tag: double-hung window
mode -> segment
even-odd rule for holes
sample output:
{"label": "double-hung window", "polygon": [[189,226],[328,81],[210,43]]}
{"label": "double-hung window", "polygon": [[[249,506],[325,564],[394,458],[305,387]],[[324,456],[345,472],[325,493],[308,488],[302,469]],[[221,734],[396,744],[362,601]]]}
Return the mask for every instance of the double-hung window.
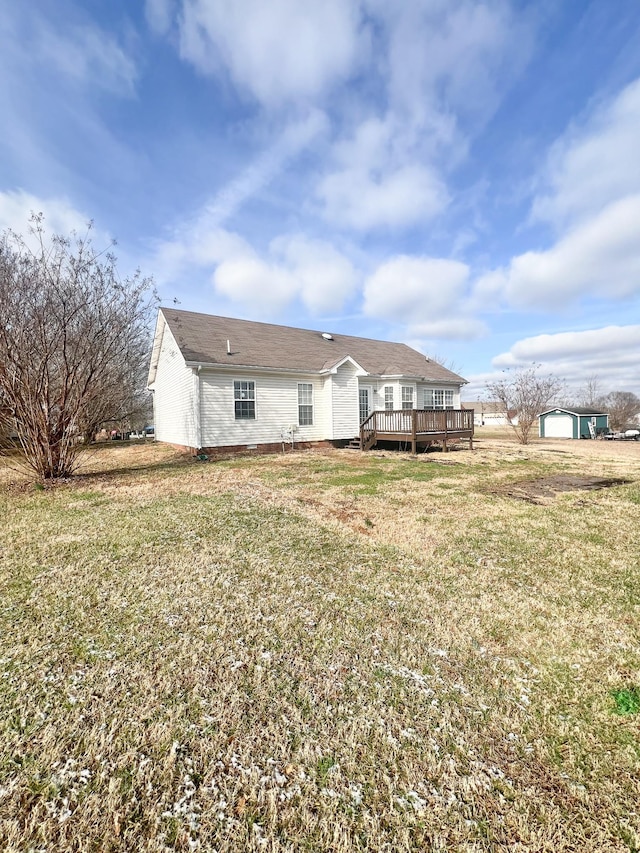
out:
{"label": "double-hung window", "polygon": [[402,386],[402,410],[410,409],[414,408],[414,386]]}
{"label": "double-hung window", "polygon": [[251,380],[234,380],[234,400],[235,420],[256,419],[255,390],[255,382]]}
{"label": "double-hung window", "polygon": [[313,387],[312,383],[298,383],[298,422],[300,426],[313,425]]}
{"label": "double-hung window", "polygon": [[450,389],[424,389],[424,409],[433,410],[454,409],[454,392]]}
{"label": "double-hung window", "polygon": [[394,390],[393,386],[384,386],[384,404],[385,410],[394,410]]}

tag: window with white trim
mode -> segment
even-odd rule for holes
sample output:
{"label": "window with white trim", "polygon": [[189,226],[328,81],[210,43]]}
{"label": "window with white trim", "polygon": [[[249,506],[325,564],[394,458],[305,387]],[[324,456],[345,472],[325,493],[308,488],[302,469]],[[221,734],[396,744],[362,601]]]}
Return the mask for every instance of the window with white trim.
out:
{"label": "window with white trim", "polygon": [[414,386],[402,386],[402,410],[414,408]]}
{"label": "window with white trim", "polygon": [[252,380],[234,380],[234,411],[236,420],[256,419],[255,392],[255,382]]}
{"label": "window with white trim", "polygon": [[384,386],[384,406],[385,410],[394,410],[394,390],[393,386]]}
{"label": "window with white trim", "polygon": [[298,422],[300,426],[313,425],[313,387],[312,383],[298,383]]}
{"label": "window with white trim", "polygon": [[428,410],[433,410],[454,409],[454,392],[450,389],[432,389],[428,388],[424,390],[424,408]]}

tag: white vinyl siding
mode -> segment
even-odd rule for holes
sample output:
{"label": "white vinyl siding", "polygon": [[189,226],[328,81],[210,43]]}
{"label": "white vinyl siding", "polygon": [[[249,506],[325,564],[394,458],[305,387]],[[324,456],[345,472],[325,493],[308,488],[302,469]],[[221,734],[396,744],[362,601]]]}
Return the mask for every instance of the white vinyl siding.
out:
{"label": "white vinyl siding", "polygon": [[197,447],[199,443],[195,388],[197,377],[191,369],[186,366],[178,345],[165,324],[160,350],[156,377],[153,387],[154,421],[156,440],[189,447]]}
{"label": "white vinyl siding", "polygon": [[333,403],[332,398],[332,376],[323,376],[319,382],[314,382],[314,430],[324,439],[329,439],[333,437],[332,434]]}
{"label": "white vinyl siding", "polygon": [[331,439],[347,439],[355,437],[359,431],[359,385],[355,367],[350,362],[345,362],[331,378],[332,426]]}
{"label": "white vinyl siding", "polygon": [[[294,440],[314,441],[327,438],[326,427],[321,418],[319,424],[304,426],[298,425],[298,376],[287,374],[252,374],[246,380],[255,382],[255,397],[256,419],[235,419],[234,381],[239,379],[237,371],[233,377],[226,373],[203,369],[200,377],[201,387],[200,391],[202,435],[201,442],[203,447],[215,447],[278,443],[282,441],[282,435],[294,427]],[[321,377],[315,377],[310,381],[315,399],[323,396],[323,386]]]}

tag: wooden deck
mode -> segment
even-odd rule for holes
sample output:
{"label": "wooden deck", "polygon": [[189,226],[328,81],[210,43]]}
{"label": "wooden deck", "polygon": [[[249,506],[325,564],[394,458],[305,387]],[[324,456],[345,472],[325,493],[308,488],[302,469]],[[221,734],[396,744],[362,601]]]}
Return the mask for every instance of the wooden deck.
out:
{"label": "wooden deck", "polygon": [[413,409],[409,410],[391,410],[375,411],[364,420],[360,427],[360,448],[367,451],[379,441],[411,442],[412,453],[416,454],[417,446],[429,446],[435,443],[440,443],[446,452],[448,442],[463,440],[469,440],[469,448],[473,450],[474,420],[474,410],[426,410]]}

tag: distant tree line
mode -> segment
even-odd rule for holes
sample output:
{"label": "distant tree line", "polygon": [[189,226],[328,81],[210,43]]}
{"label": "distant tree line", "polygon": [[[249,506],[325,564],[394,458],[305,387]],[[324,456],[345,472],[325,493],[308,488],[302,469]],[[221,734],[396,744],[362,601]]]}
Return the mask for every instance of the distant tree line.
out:
{"label": "distant tree line", "polygon": [[112,251],[99,252],[92,246],[90,225],[86,234],[46,238],[42,214],[32,215],[29,240],[8,229],[0,237],[0,434],[16,436],[26,464],[41,479],[69,476],[77,466],[80,451],[102,425],[120,425],[139,416],[149,406],[145,381],[150,341],[150,325],[157,305],[153,282],[138,271],[131,277],[120,277]]}

